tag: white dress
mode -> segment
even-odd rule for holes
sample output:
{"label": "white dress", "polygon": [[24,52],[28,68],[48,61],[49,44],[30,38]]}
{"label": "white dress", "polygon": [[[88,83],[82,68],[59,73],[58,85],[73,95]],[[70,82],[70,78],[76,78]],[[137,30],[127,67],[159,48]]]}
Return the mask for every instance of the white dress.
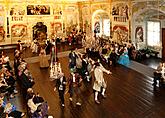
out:
{"label": "white dress", "polygon": [[33,52],[38,53],[38,49],[37,40],[34,40],[31,44],[32,53]]}
{"label": "white dress", "polygon": [[47,58],[46,53],[44,49],[43,48],[40,52],[39,57],[40,62],[40,66],[41,68],[48,67],[49,67],[48,56]]}
{"label": "white dress", "polygon": [[102,65],[98,66],[97,66],[94,71],[95,81],[93,87],[93,89],[100,92],[101,91],[101,87],[106,88],[106,86],[107,86],[103,76],[103,72],[104,72],[108,73],[108,69],[107,71]]}

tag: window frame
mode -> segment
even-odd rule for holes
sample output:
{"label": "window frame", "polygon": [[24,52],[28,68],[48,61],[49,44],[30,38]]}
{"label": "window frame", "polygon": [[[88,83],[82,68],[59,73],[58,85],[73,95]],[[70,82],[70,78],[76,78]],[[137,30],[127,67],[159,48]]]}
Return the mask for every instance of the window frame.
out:
{"label": "window frame", "polygon": [[[146,25],[147,24],[146,38],[147,37],[147,46],[152,46],[153,48],[154,46],[159,46],[161,41],[161,37],[160,36],[161,35],[161,22],[160,21],[147,21]],[[153,35],[154,35],[155,33],[158,33],[159,35],[158,37],[159,38],[159,41],[155,41],[158,42],[158,43],[155,44],[153,43],[152,45],[149,43],[149,37],[148,37],[148,33],[150,30],[148,29],[148,24],[149,22],[152,22],[152,23],[159,23],[159,32],[155,32],[156,30],[153,28],[152,33],[154,33]],[[154,41],[155,42],[154,40],[151,41],[152,42]],[[156,35],[152,37],[155,37]],[[155,33],[154,32],[155,32]]]}

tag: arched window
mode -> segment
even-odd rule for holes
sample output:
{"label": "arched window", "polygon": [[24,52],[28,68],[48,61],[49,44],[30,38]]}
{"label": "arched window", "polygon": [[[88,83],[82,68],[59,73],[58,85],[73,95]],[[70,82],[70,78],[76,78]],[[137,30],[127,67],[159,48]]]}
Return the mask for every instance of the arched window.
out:
{"label": "arched window", "polygon": [[151,21],[147,21],[147,44],[150,46],[159,46],[160,44],[160,22]]}

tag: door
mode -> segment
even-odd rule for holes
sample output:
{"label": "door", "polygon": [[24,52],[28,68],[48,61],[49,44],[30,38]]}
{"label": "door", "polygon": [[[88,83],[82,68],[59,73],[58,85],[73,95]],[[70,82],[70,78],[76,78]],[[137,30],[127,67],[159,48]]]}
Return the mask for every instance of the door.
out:
{"label": "door", "polygon": [[162,60],[165,61],[165,28],[162,28]]}

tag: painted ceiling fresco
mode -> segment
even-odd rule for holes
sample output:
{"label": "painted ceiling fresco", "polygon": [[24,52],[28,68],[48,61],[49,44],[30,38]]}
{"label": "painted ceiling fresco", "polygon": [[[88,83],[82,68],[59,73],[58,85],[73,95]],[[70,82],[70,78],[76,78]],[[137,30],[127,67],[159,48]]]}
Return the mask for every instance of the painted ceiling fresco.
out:
{"label": "painted ceiling fresco", "polygon": [[161,0],[162,1],[156,1],[140,2],[135,2],[134,0],[133,4],[132,11],[133,16],[137,16],[135,17],[136,19],[136,21],[140,21],[148,19],[148,20],[153,19],[159,19],[161,20],[165,18],[165,1]]}

